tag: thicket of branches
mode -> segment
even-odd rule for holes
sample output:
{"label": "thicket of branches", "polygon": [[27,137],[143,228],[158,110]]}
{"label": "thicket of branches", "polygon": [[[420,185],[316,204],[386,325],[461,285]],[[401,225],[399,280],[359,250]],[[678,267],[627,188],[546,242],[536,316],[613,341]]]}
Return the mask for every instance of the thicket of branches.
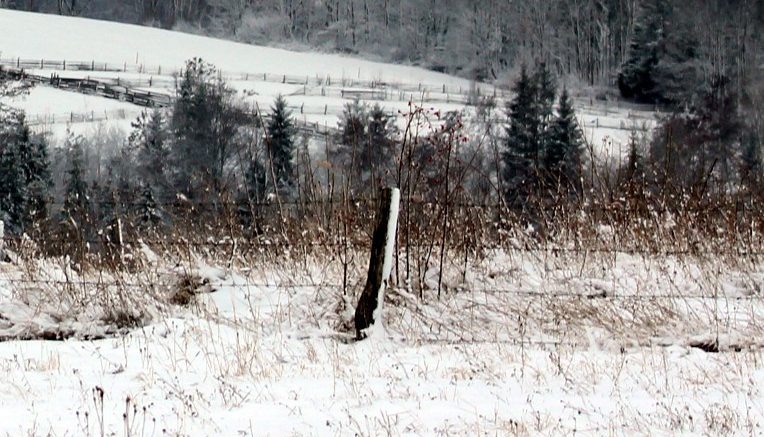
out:
{"label": "thicket of branches", "polygon": [[444,254],[476,257],[492,246],[588,250],[694,251],[701,247],[752,250],[760,248],[762,175],[759,116],[744,117],[732,81],[720,76],[683,110],[668,114],[652,138],[633,135],[628,156],[620,162],[603,161],[584,140],[565,87],[545,62],[522,69],[507,107],[499,107],[491,97],[481,101],[474,112],[442,113],[411,105],[403,126],[397,128],[385,111],[356,102],[346,107],[336,136],[319,140],[297,132],[283,97],[262,112],[241,104],[211,64],[192,58],[180,79],[173,108],[147,111],[134,121],[130,135],[104,128],[89,138],[70,133],[61,145],[50,145],[30,132],[22,113],[4,107],[0,135],[0,213],[10,236],[30,235],[44,254],[69,256],[76,262],[125,262],[125,253],[137,252],[141,243],[170,250],[197,245],[211,250],[238,251],[320,247],[349,264],[354,246],[367,244],[378,189],[389,184],[402,188],[399,246],[408,278],[424,279],[428,266]]}

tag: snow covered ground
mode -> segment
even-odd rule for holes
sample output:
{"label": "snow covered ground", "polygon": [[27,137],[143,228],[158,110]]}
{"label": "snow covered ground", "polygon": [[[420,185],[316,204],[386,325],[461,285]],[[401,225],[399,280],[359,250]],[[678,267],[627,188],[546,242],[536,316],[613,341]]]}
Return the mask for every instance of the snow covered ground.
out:
{"label": "snow covered ground", "polygon": [[[95,341],[8,341],[0,343],[0,366],[5,376],[0,384],[0,435],[369,435],[760,435],[764,430],[764,377],[762,323],[764,313],[759,286],[764,265],[730,266],[709,260],[617,255],[609,261],[568,257],[553,262],[525,252],[497,252],[461,273],[451,272],[445,276],[450,290],[439,301],[429,289],[423,301],[400,289],[390,290],[386,307],[387,335],[349,344],[341,327],[350,315],[338,285],[340,264],[323,256],[304,260],[309,270],[264,263],[255,268],[227,268],[198,261],[181,270],[208,280],[208,286],[189,308],[166,304],[173,287],[167,275],[182,274],[175,264],[154,259],[144,270],[157,273],[150,281],[145,272],[122,278],[121,285],[154,283],[150,324],[125,334]],[[67,323],[94,334],[100,330],[84,321],[98,319],[99,305],[76,306],[67,297],[111,293],[109,278],[79,276],[38,260],[37,271],[24,264],[0,263],[0,334],[23,325]],[[717,339],[722,353],[708,353],[689,345]],[[74,284],[74,292],[52,281],[66,277]],[[60,303],[43,298],[59,292]]]}

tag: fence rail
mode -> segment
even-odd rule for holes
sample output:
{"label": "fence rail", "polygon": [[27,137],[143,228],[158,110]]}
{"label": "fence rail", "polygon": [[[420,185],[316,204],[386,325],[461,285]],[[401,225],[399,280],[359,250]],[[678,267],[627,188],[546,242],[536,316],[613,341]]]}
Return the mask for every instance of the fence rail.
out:
{"label": "fence rail", "polygon": [[[337,79],[330,76],[319,76],[248,72],[234,72],[220,70],[219,75],[227,80],[256,80],[266,82],[299,85],[341,85],[345,87],[388,88],[410,92],[440,92],[444,94],[465,95],[472,93],[486,95],[493,95],[503,98],[509,96],[509,91],[486,84],[475,84],[470,87],[457,86],[446,84],[419,83],[415,85],[410,83],[394,81],[372,80],[344,77]],[[98,62],[94,60],[86,61],[9,58],[1,58],[0,65],[26,70],[30,69],[72,71],[109,72],[133,73],[163,76],[182,76],[183,68],[170,68],[159,66],[148,66],[143,64]]]}

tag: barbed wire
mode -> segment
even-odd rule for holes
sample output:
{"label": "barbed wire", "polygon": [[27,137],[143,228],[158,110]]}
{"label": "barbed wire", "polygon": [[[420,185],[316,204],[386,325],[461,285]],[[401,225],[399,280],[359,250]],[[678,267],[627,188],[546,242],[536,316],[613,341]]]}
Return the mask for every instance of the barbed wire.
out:
{"label": "barbed wire", "polygon": [[[525,289],[476,287],[472,288],[464,286],[448,292],[453,295],[481,293],[512,296],[521,298],[591,300],[591,301],[608,300],[657,301],[673,300],[754,301],[764,300],[764,295],[754,294],[731,296],[721,293],[697,294],[660,294],[656,293],[634,294],[625,294],[601,292],[587,293],[581,293],[561,291],[541,291]],[[172,276],[168,276],[168,280],[163,282],[150,280],[137,282],[110,280],[63,279],[9,278],[0,278],[0,282],[17,285],[55,285],[100,287],[133,288],[143,289],[171,285],[184,278],[183,275]],[[296,283],[288,280],[283,282],[255,282],[243,280],[241,281],[219,281],[199,282],[198,287],[208,286],[212,290],[198,294],[214,293],[218,288],[268,288],[291,289],[309,288],[341,290],[345,287],[341,283],[323,282],[300,282]],[[354,282],[347,284],[350,289],[356,288]],[[443,301],[450,300],[444,297]],[[439,300],[435,298],[430,300]]]}

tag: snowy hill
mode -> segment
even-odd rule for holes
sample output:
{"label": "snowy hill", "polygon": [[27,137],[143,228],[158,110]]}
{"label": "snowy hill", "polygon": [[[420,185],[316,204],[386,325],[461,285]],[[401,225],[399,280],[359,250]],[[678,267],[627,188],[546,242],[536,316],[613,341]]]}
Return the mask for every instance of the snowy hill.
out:
{"label": "snowy hill", "polygon": [[302,53],[272,48],[260,47],[158,29],[93,20],[4,10],[0,10],[0,43],[1,57],[8,58],[95,60],[101,62],[139,64],[172,68],[182,67],[187,59],[199,57],[214,64],[221,70],[239,72],[330,76],[337,79],[344,78],[389,81],[402,81],[439,86],[443,84],[468,87],[468,81],[418,68],[371,62],[343,56],[312,53]]}

